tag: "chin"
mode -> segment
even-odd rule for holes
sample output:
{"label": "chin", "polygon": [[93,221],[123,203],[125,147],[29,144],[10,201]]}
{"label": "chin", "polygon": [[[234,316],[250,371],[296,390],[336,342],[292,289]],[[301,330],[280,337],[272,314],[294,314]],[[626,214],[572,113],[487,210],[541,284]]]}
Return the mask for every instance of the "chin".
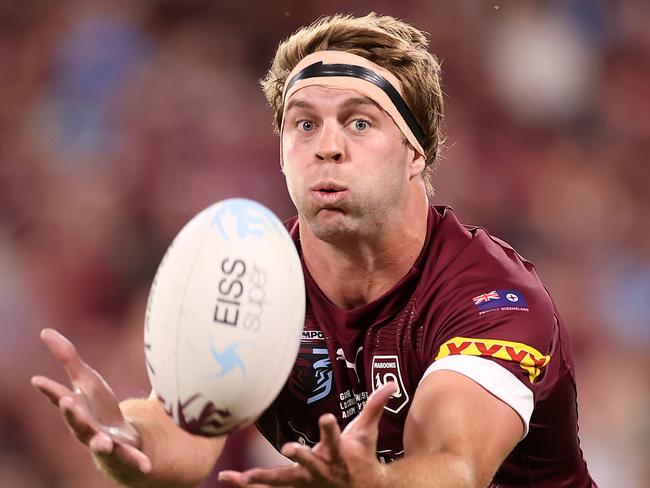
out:
{"label": "chin", "polygon": [[337,242],[358,235],[359,231],[358,224],[348,215],[341,211],[337,210],[322,209],[317,213],[312,215],[306,222],[314,236],[320,240],[328,242]]}

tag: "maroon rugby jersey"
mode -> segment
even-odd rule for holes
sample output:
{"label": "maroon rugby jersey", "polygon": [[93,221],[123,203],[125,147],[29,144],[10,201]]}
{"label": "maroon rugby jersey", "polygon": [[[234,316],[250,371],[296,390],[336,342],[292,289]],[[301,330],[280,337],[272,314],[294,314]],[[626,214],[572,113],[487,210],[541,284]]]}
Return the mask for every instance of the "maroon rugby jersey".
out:
{"label": "maroon rugby jersey", "polygon": [[[312,446],[319,441],[318,418],[325,413],[334,413],[342,429],[357,415],[371,392],[386,381],[396,381],[400,389],[390,400],[380,421],[377,454],[379,461],[389,462],[403,456],[403,428],[416,389],[422,377],[434,369],[453,369],[473,379],[514,408],[527,425],[527,433],[506,459],[494,477],[491,487],[594,487],[579,447],[574,367],[568,336],[551,299],[536,274],[532,265],[505,243],[492,237],[482,229],[461,225],[450,208],[430,207],[427,236],[422,252],[407,275],[383,296],[372,302],[351,310],[339,309],[325,297],[303,264],[307,293],[307,310],[300,351],[291,375],[279,396],[257,423],[260,432],[278,449],[287,441],[296,441]],[[295,218],[286,223],[299,249],[298,224]]]}

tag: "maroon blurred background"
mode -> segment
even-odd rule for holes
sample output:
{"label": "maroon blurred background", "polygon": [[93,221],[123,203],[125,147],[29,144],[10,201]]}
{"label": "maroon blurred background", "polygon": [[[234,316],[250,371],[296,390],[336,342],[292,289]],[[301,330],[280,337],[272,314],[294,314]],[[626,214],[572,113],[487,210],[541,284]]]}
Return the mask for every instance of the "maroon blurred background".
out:
{"label": "maroon blurred background", "polygon": [[[436,203],[452,205],[465,222],[479,224],[510,243],[535,263],[569,327],[576,356],[582,445],[592,472],[602,487],[647,487],[650,419],[650,234],[648,220],[650,185],[650,4],[641,0],[613,1],[596,0],[420,1],[329,1],[327,9],[304,1],[238,2],[199,0],[102,1],[98,0],[0,2],[0,485],[16,487],[113,487],[96,471],[83,449],[70,437],[57,412],[29,386],[29,376],[42,372],[64,381],[65,376],[37,338],[40,328],[53,326],[69,336],[122,397],[148,393],[142,348],[142,322],[148,288],[167,243],[193,214],[214,201],[235,196],[255,198],[286,219],[294,213],[278,165],[278,141],[271,129],[271,114],[257,85],[279,42],[300,26],[333,12],[364,14],[371,10],[397,16],[430,33],[431,49],[443,62],[447,139],[442,164],[435,178]],[[233,468],[274,463],[269,447],[249,429],[235,433],[219,466]],[[213,479],[202,486],[218,486]]]}

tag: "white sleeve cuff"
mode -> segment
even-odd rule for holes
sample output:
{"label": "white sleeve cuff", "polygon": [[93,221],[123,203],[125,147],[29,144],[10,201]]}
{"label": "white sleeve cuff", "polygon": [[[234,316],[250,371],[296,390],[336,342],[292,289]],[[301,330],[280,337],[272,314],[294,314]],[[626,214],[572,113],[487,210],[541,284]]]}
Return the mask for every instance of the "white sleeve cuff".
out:
{"label": "white sleeve cuff", "polygon": [[528,434],[530,420],[534,406],[533,392],[525,386],[509,371],[494,361],[475,356],[457,355],[452,355],[441,358],[430,365],[424,373],[420,381],[434,371],[441,370],[449,370],[457,372],[471,379],[508,405],[520,416],[524,425],[524,432],[520,441]]}

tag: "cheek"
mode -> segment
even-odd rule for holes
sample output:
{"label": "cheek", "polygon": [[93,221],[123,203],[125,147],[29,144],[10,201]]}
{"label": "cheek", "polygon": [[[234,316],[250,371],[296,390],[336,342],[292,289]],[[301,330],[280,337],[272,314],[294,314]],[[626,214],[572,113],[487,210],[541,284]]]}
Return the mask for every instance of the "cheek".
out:
{"label": "cheek", "polygon": [[299,201],[298,197],[300,192],[296,190],[296,184],[292,173],[285,164],[283,171],[285,177],[286,185],[287,190],[291,200],[293,202],[294,206],[299,207]]}
{"label": "cheek", "polygon": [[301,155],[304,157],[305,148],[304,147],[304,143],[300,144],[295,138],[285,134],[282,140],[282,156],[285,163],[297,160]]}
{"label": "cheek", "polygon": [[[402,185],[409,180],[409,174],[410,168],[407,162],[408,156],[408,151],[406,147],[401,145],[397,147],[385,144],[383,145],[378,145],[366,155],[368,158],[363,168],[360,172],[367,176],[365,179],[375,185],[384,189]],[[383,155],[378,160],[375,155]]]}
{"label": "cheek", "polygon": [[295,173],[294,173],[291,165],[286,163],[286,160],[283,167],[283,173],[285,177],[286,183],[289,190],[291,192],[295,186]]}
{"label": "cheek", "polygon": [[291,159],[285,160],[283,168],[287,189],[292,201],[297,205],[298,201],[304,193],[302,189],[302,183],[303,179],[296,170],[295,165],[292,164]]}
{"label": "cheek", "polygon": [[304,169],[306,159],[305,156],[305,144],[301,144],[294,141],[289,137],[285,137],[282,146],[282,158],[283,172],[287,179],[287,183],[297,184],[301,179],[301,175]]}

